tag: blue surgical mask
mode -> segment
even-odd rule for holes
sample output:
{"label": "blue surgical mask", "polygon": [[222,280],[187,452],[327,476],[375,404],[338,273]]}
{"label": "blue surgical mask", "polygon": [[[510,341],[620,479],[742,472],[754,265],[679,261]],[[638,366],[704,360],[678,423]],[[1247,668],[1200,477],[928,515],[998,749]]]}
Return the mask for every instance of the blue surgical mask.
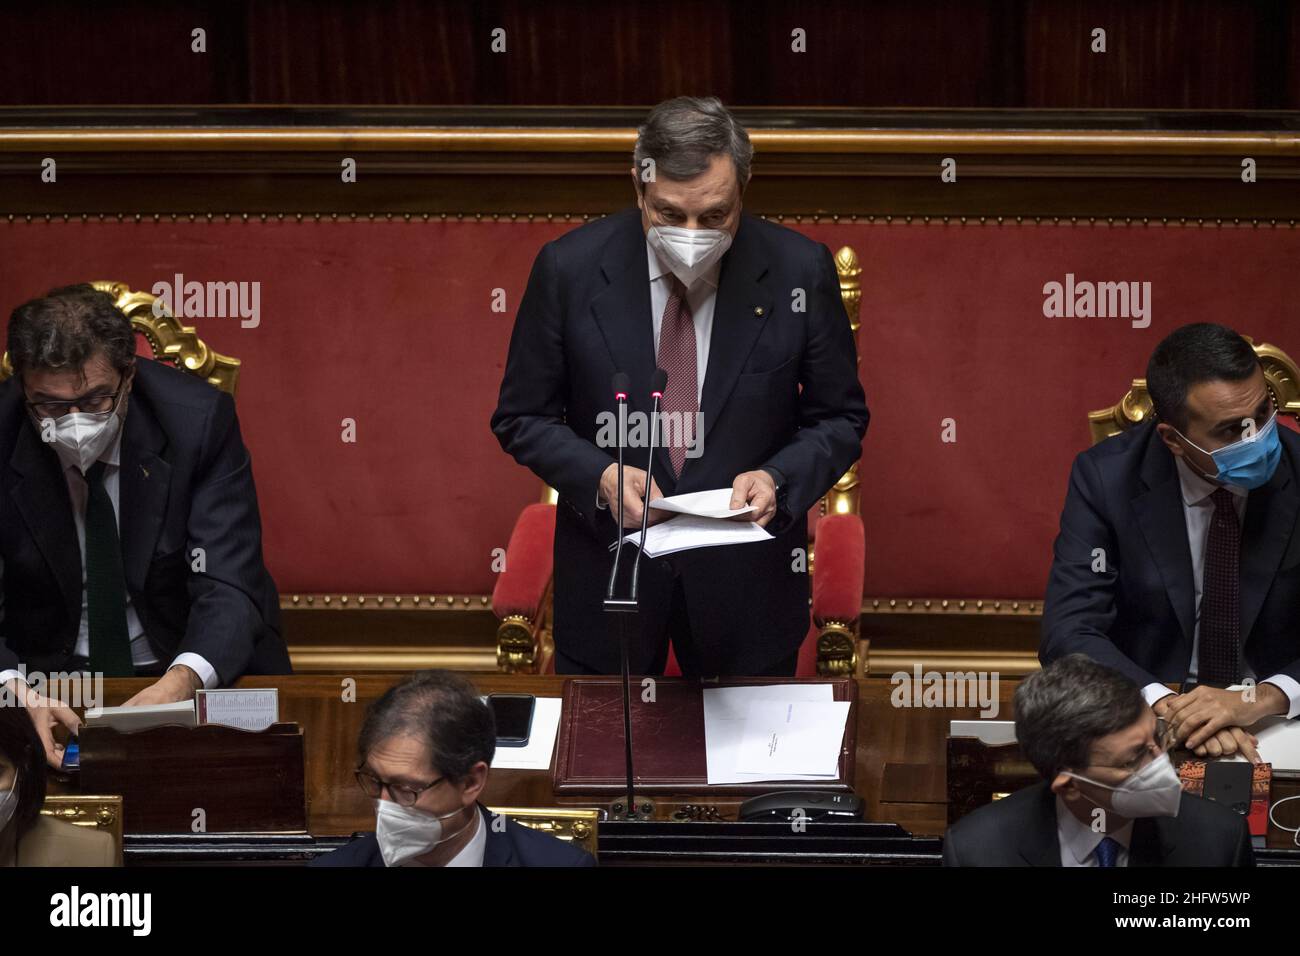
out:
{"label": "blue surgical mask", "polygon": [[1211,457],[1217,467],[1216,482],[1254,490],[1267,483],[1273,475],[1280,460],[1281,452],[1280,440],[1277,434],[1276,415],[1275,411],[1264,426],[1256,431],[1252,436],[1213,451],[1208,451],[1201,448],[1176,429],[1173,429],[1192,447]]}

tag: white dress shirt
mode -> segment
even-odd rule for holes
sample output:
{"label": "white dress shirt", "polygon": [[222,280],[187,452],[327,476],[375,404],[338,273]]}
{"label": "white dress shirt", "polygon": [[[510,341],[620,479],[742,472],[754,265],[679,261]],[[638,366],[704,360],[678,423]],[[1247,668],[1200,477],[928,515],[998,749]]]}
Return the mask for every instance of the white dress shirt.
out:
{"label": "white dress shirt", "polygon": [[1075,816],[1059,796],[1056,797],[1057,831],[1062,867],[1099,867],[1100,863],[1094,852],[1103,838],[1108,836],[1120,844],[1115,863],[1115,867],[1127,867],[1129,863],[1129,851],[1133,829],[1133,821],[1129,821],[1120,829],[1111,833],[1098,832]]}
{"label": "white dress shirt", "polygon": [[[471,825],[475,827],[475,831],[464,847],[450,860],[444,865],[448,867],[482,867],[485,855],[487,831],[482,819],[482,813],[476,806],[474,817],[474,821]],[[426,865],[412,860],[402,866],[420,868]]]}
{"label": "white dress shirt", "polygon": [[[89,638],[85,530],[85,512],[89,490],[86,478],[76,465],[70,465],[63,470],[70,497],[81,557],[81,615],[73,655],[89,657]],[[145,635],[128,591],[125,596],[127,626],[133,664],[137,667],[157,664],[158,660]],[[119,429],[117,438],[100,456],[99,461],[105,461],[104,486],[112,503],[120,531],[120,450],[123,429]],[[202,679],[204,687],[211,688],[217,684],[216,671],[206,659],[197,654],[188,652],[177,655],[171,666],[187,665]],[[24,677],[19,670],[0,671],[0,685],[15,677]],[[3,611],[3,589],[0,587],[0,617]],[[3,582],[3,563],[0,559],[0,582]]]}
{"label": "white dress shirt", "polygon": [[[1215,508],[1211,495],[1220,487],[1199,476],[1180,458],[1176,458],[1187,533],[1191,554],[1195,595],[1195,617],[1192,652],[1187,678],[1194,681],[1198,672],[1199,650],[1199,625],[1206,549],[1209,529]],[[1280,688],[1289,700],[1288,719],[1300,715],[1300,684],[1288,675],[1280,674],[1264,680]],[[1226,485],[1227,490],[1231,492],[1240,527],[1244,528],[1244,519],[1249,493],[1247,489],[1232,485]],[[1143,688],[1143,694],[1150,705],[1173,692],[1160,683],[1152,683]],[[1243,658],[1243,678],[1256,679],[1253,671]]]}

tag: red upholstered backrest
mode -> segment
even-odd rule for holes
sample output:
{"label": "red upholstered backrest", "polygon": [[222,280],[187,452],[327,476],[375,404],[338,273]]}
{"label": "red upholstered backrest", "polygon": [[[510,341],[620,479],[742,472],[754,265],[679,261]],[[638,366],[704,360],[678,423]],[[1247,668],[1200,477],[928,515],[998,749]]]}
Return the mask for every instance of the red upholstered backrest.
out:
{"label": "red upholstered backrest", "polygon": [[[513,318],[537,248],[573,223],[397,221],[15,221],[0,222],[0,283],[8,308],[51,287],[79,279],[115,279],[144,290],[181,272],[187,280],[260,282],[261,325],[245,329],[236,318],[187,318],[214,349],[242,359],[238,403],[258,482],[268,562],[282,590],[491,592],[493,548],[505,547],[517,514],[538,497],[540,481],[505,457],[488,429]],[[1115,403],[1143,368],[1158,339],[1185,321],[1220,320],[1300,356],[1293,274],[1300,255],[1300,230],[1251,226],[1032,224],[801,224],[796,228],[832,247],[854,246],[862,265],[861,375],[873,413],[862,466],[862,512],[868,543],[866,586],[872,595],[1033,596],[1042,592],[1071,459],[1089,443],[1086,412]],[[1068,272],[1079,280],[1152,282],[1151,326],[1113,318],[1048,318],[1043,315],[1044,283],[1065,281]],[[356,442],[342,441],[346,418],[356,422]],[[942,441],[946,419],[955,423],[956,442]],[[496,289],[505,295],[506,312],[492,311]]]}

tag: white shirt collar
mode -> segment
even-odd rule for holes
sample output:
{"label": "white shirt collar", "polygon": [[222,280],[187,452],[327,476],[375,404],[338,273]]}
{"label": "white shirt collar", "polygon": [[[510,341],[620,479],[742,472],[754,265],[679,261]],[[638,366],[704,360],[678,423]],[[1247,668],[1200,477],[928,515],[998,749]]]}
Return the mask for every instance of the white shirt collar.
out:
{"label": "white shirt collar", "polygon": [[460,852],[447,863],[446,867],[482,867],[485,854],[487,832],[482,817],[482,813],[476,804],[473,825],[475,829],[474,834]]}
{"label": "white shirt collar", "polygon": [[[646,243],[650,282],[670,273],[671,271],[662,261],[650,243],[647,236]],[[688,288],[692,288],[702,281],[716,290],[720,275],[721,261],[719,260],[697,278]]]}
{"label": "white shirt collar", "polygon": [[1079,820],[1058,795],[1055,800],[1058,825],[1058,835],[1061,841],[1062,848],[1068,850],[1078,864],[1083,865],[1104,837],[1110,837],[1126,849],[1130,846],[1133,824],[1131,820],[1118,830],[1110,833],[1100,832]]}
{"label": "white shirt collar", "polygon": [[1220,487],[1224,487],[1236,496],[1243,498],[1248,497],[1249,491],[1239,486],[1229,484],[1221,486],[1208,481],[1194,472],[1181,457],[1176,457],[1176,464],[1184,503],[1190,507],[1197,505],[1209,497]]}

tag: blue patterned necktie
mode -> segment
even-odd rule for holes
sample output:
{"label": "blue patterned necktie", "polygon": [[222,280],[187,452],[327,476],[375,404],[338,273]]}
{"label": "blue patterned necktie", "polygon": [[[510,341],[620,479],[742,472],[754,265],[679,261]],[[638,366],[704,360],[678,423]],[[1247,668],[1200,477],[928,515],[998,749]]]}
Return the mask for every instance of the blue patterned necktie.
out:
{"label": "blue patterned necktie", "polygon": [[1097,846],[1094,853],[1100,867],[1105,868],[1115,867],[1121,846],[1117,841],[1109,837],[1104,837]]}

